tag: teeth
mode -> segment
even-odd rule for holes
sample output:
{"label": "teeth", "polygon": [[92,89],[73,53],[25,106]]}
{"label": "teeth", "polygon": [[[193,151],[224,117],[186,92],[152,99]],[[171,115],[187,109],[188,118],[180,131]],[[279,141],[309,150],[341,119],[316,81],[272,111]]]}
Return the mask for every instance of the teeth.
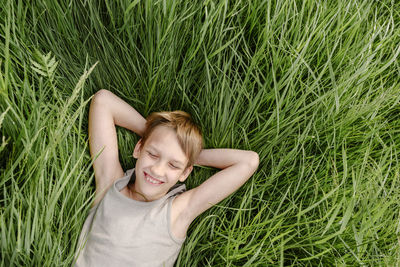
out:
{"label": "teeth", "polygon": [[147,175],[146,176],[146,180],[154,184],[160,184],[162,183],[158,181],[154,179],[153,179]]}

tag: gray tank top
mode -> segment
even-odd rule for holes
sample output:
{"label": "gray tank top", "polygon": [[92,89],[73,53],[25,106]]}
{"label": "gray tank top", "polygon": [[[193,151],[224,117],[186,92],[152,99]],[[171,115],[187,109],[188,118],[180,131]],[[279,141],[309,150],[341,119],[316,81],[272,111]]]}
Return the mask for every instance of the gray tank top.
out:
{"label": "gray tank top", "polygon": [[88,216],[84,223],[80,236],[75,258],[75,267],[89,266],[173,266],[185,239],[178,239],[172,235],[170,224],[170,212],[173,199],[179,194],[186,190],[184,184],[176,185],[164,196],[157,200],[149,202],[137,201],[127,197],[120,192],[127,185],[131,178],[135,176],[133,168],[125,172],[125,176],[116,180],[99,203],[90,209]]}

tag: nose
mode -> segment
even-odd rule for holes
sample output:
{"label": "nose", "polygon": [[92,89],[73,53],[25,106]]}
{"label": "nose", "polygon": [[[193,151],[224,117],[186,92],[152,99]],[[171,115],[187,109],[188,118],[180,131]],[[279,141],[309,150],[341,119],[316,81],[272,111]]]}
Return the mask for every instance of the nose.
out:
{"label": "nose", "polygon": [[154,163],[151,168],[152,174],[156,176],[158,176],[154,178],[163,177],[165,173],[165,168],[163,167],[163,163],[159,161],[158,161]]}

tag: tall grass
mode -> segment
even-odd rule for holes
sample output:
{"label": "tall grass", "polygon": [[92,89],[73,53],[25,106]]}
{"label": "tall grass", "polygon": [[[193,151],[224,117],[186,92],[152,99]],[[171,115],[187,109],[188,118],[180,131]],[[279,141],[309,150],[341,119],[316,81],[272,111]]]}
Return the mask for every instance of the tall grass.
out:
{"label": "tall grass", "polygon": [[[94,179],[87,143],[87,112],[91,95],[101,88],[107,88],[126,100],[145,116],[154,111],[182,109],[189,112],[202,127],[207,147],[226,147],[256,150],[260,156],[260,166],[256,174],[237,192],[196,219],[192,225],[175,266],[355,266],[397,266],[400,262],[400,164],[400,78],[399,54],[400,50],[400,5],[395,1],[297,1],[291,0],[261,1],[96,1],[56,1],[44,0],[31,2],[4,0],[0,8],[0,95],[0,252],[2,266],[56,266],[72,264],[78,236],[94,195]],[[137,135],[118,127],[120,159],[124,169],[135,166],[131,155]],[[197,186],[216,170],[196,168],[187,183],[189,188]]]}

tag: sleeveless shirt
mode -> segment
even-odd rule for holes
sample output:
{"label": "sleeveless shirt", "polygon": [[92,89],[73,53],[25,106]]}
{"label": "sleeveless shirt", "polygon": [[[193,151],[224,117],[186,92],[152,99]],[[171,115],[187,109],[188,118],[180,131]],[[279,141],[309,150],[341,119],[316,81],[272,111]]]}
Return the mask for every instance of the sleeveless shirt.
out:
{"label": "sleeveless shirt", "polygon": [[185,239],[178,239],[172,235],[170,223],[170,214],[172,201],[179,194],[186,190],[185,184],[178,184],[172,187],[166,195],[157,200],[149,202],[138,201],[127,197],[120,192],[129,183],[131,175],[135,179],[134,169],[125,171],[125,176],[116,180],[109,189],[101,201],[89,210],[88,216],[84,223],[79,239],[77,250],[75,256],[75,267],[93,266],[173,266]]}

